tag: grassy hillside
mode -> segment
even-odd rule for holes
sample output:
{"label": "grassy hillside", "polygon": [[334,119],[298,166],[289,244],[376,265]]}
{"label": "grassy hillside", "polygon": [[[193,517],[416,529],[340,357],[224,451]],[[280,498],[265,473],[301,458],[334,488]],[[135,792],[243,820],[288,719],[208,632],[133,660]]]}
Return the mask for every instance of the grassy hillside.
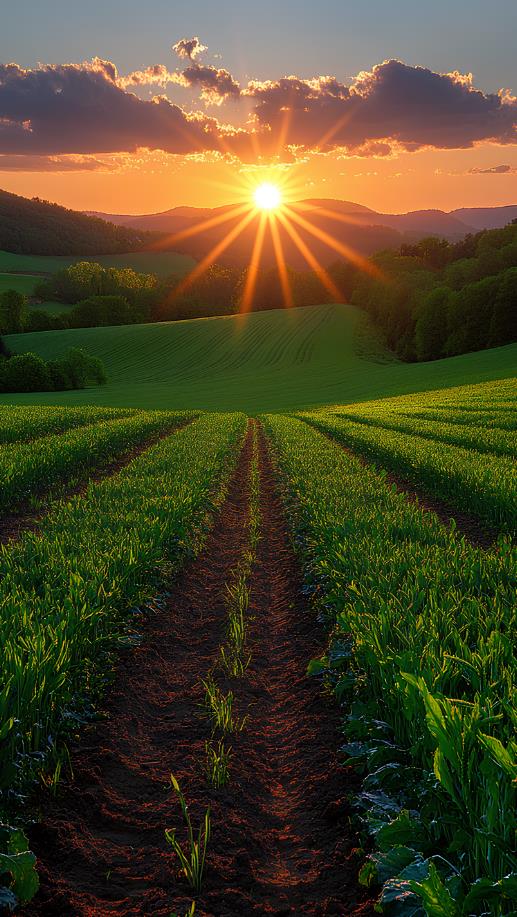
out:
{"label": "grassy hillside", "polygon": [[35,285],[40,279],[39,277],[29,274],[22,274],[0,273],[0,293],[1,293],[9,289],[14,289],[27,296],[31,296],[33,293]]}
{"label": "grassy hillside", "polygon": [[23,255],[0,251],[0,272],[19,271],[41,273],[53,273],[78,261],[93,261],[108,267],[124,268],[130,267],[139,272],[148,273],[154,273],[161,277],[174,273],[182,274],[191,270],[195,263],[194,259],[187,255],[174,252],[148,251],[106,255],[43,256],[39,255]]}
{"label": "grassy hillside", "polygon": [[46,358],[57,357],[73,346],[80,346],[105,361],[110,384],[100,388],[74,392],[0,396],[0,403],[93,404],[155,408],[197,408],[210,410],[279,411],[358,401],[513,376],[517,369],[517,345],[424,364],[382,363],[382,357],[367,356],[368,347],[375,353],[375,343],[362,333],[362,312],[352,306],[324,305],[316,307],[169,323],[72,330],[10,336],[5,339],[13,352],[32,350]]}

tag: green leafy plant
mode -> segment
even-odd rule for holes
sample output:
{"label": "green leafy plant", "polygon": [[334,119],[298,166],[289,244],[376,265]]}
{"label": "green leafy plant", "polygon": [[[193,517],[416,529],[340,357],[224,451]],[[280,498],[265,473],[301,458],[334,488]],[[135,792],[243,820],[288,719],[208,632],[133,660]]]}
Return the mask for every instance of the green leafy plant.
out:
{"label": "green leafy plant", "polygon": [[14,910],[18,904],[25,904],[33,898],[39,887],[39,881],[36,869],[36,857],[29,849],[28,842],[22,830],[0,823],[0,910],[4,907],[8,912]]}
{"label": "green leafy plant", "polygon": [[183,818],[187,831],[187,839],[183,844],[178,840],[177,829],[165,829],[165,838],[178,858],[182,872],[195,893],[199,893],[201,889],[206,858],[206,854],[211,832],[211,820],[210,809],[208,807],[196,835],[193,828],[186,800],[175,777],[172,774],[170,778],[172,787],[180,803]]}
{"label": "green leafy plant", "polygon": [[225,693],[215,681],[211,674],[202,683],[205,689],[204,707],[208,715],[212,720],[214,729],[218,729],[224,733],[229,733],[241,731],[245,723],[245,719],[240,719],[234,716],[234,694],[231,690]]}
{"label": "green leafy plant", "polygon": [[510,437],[481,435],[483,449],[473,450],[473,434],[464,421],[483,409],[495,429],[511,429],[516,417],[510,387],[506,382],[436,393],[434,407],[450,417],[450,427],[415,424],[415,435],[396,429],[399,416],[426,415],[430,394],[393,399],[391,412],[377,404],[374,417],[365,406],[346,407],[347,418],[323,411],[303,416],[312,426],[295,417],[267,416],[264,423],[271,436],[297,545],[305,567],[307,589],[332,636],[327,653],[310,665],[310,672],[323,677],[347,712],[343,723],[346,759],[366,775],[357,804],[374,847],[360,873],[363,884],[382,884],[381,908],[400,917],[473,917],[508,917],[515,913],[517,858],[515,854],[517,749],[515,741],[517,669],[510,636],[515,628],[515,548],[503,535],[491,551],[477,548],[390,484],[385,471],[367,465],[344,447],[349,446],[408,476],[425,491],[464,506],[467,493],[469,510],[505,530],[515,515],[515,485],[509,457]]}

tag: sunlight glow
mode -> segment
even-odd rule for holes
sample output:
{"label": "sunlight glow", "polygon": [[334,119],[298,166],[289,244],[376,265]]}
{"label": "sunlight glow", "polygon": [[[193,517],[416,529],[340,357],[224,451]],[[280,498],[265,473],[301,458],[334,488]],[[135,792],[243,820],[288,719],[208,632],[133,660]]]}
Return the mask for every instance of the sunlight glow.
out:
{"label": "sunlight glow", "polygon": [[280,206],[282,198],[279,188],[275,185],[268,182],[264,182],[255,189],[254,194],[254,200],[257,207],[262,210],[275,210]]}

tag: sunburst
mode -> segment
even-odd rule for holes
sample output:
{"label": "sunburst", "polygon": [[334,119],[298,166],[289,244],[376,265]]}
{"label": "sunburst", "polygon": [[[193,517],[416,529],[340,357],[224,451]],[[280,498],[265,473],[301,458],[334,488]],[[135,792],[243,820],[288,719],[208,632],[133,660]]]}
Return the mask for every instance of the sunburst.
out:
{"label": "sunburst", "polygon": [[[308,207],[300,203],[295,203],[303,193],[303,188],[297,186],[290,173],[274,166],[262,172],[263,180],[257,182],[257,168],[241,175],[242,188],[247,194],[247,201],[224,209],[221,213],[168,237],[159,244],[161,248],[171,249],[175,243],[233,221],[233,225],[182,281],[172,295],[172,299],[183,292],[214,263],[221,254],[255,221],[256,230],[245,280],[241,306],[243,314],[253,309],[254,296],[266,234],[270,236],[277,266],[285,307],[291,307],[294,303],[280,230],[284,230],[286,236],[298,250],[310,269],[317,273],[332,298],[338,301],[342,298],[340,291],[305,239],[300,234],[299,229],[319,240],[365,272],[378,273],[377,269],[353,247],[340,241],[308,219]],[[352,216],[341,214],[319,205],[314,208],[316,214],[352,224],[359,222]]]}

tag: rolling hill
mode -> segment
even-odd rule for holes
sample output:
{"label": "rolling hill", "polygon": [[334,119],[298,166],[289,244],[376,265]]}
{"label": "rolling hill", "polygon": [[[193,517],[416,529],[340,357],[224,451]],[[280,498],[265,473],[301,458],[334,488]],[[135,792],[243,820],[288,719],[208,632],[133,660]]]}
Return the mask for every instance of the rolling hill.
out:
{"label": "rolling hill", "polygon": [[[450,211],[435,209],[418,210],[405,213],[390,214],[377,211],[355,202],[332,199],[307,199],[298,203],[308,210],[327,209],[355,219],[359,224],[368,225],[387,226],[401,232],[410,232],[432,234],[441,234],[453,239],[466,233],[484,229],[501,228],[517,217],[517,205],[510,205],[481,208],[460,208]],[[117,224],[142,230],[153,230],[169,233],[177,232],[199,222],[230,210],[229,206],[214,208],[200,208],[189,206],[180,206],[157,213],[136,215],[126,214],[112,214],[95,211],[87,211],[91,215]]]}
{"label": "rolling hill", "polygon": [[[105,267],[113,267],[121,269],[128,267],[138,272],[147,273],[153,273],[160,277],[165,277],[172,273],[184,274],[191,270],[195,264],[194,259],[188,255],[170,251],[141,251],[100,255],[80,254],[73,256],[56,256],[24,255],[0,250],[0,272],[10,273],[14,280],[16,274],[37,275],[54,273],[78,261],[90,261],[99,263]],[[35,282],[40,278],[36,276]]]}
{"label": "rolling hill", "polygon": [[154,236],[147,231],[119,225],[36,198],[30,199],[0,190],[0,249],[28,254],[54,254],[109,253],[135,251],[151,245]]}
{"label": "rolling hill", "polygon": [[104,361],[110,382],[105,387],[73,392],[0,396],[0,403],[91,404],[153,408],[196,408],[214,411],[241,410],[251,413],[305,408],[340,402],[345,403],[514,376],[517,371],[517,344],[430,363],[410,364],[396,362],[380,351],[373,335],[365,328],[363,312],[351,306],[323,305],[303,309],[283,310],[170,323],[69,330],[9,336],[6,341],[13,352],[33,351],[49,359],[60,355],[72,346],[81,346]]}
{"label": "rolling hill", "polygon": [[[422,210],[397,214],[381,213],[354,202],[329,199],[308,199],[287,205],[295,214],[293,226],[301,239],[325,267],[342,255],[339,246],[349,246],[364,257],[386,248],[398,248],[405,241],[414,241],[429,235],[436,235],[455,242],[484,227],[505,226],[517,213],[517,207],[481,208],[477,210],[456,210],[448,213],[440,210]],[[96,213],[95,215],[135,230],[153,230],[165,234],[162,244],[188,254],[199,260],[212,248],[220,243],[239,221],[242,215],[231,217],[232,205],[215,208],[176,207],[156,214],[132,215]],[[221,263],[238,267],[246,265],[249,261],[260,219],[259,214],[217,258]],[[287,229],[279,221],[278,228],[285,259],[293,268],[302,269],[307,267],[306,259]],[[268,267],[275,263],[275,252],[273,239],[267,226],[261,258],[262,267]],[[295,216],[311,223],[316,230],[314,234]],[[197,227],[199,231],[187,237],[180,235]],[[329,244],[329,236],[338,242],[337,248]],[[223,220],[217,226],[212,225],[217,218]],[[201,229],[206,221],[210,224]]]}

